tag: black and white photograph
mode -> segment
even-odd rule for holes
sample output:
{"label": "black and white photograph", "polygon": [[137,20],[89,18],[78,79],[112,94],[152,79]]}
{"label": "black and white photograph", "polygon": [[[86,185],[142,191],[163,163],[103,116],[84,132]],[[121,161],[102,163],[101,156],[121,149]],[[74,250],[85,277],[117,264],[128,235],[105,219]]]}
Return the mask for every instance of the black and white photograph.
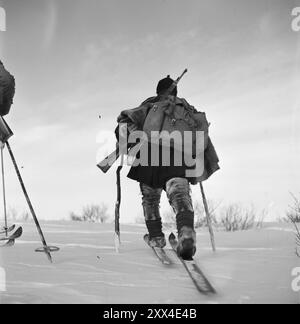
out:
{"label": "black and white photograph", "polygon": [[300,1],[294,0],[0,0],[0,304],[52,304],[94,305],[98,320],[136,321],[141,320],[199,320],[201,316],[200,304],[300,304]]}

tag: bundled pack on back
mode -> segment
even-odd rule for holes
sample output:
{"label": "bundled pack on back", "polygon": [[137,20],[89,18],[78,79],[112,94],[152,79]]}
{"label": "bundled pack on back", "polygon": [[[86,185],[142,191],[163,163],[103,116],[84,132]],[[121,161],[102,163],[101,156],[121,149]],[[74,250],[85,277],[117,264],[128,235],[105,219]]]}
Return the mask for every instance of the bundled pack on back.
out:
{"label": "bundled pack on back", "polygon": [[15,80],[13,76],[6,70],[2,62],[0,60],[0,116],[3,116],[8,114],[10,110],[11,106],[13,102],[13,98],[15,93]]}

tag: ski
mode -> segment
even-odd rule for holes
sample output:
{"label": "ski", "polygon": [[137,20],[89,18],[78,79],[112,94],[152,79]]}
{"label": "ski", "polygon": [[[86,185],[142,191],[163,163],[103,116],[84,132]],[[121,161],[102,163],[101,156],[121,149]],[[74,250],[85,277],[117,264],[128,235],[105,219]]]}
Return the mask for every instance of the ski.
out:
{"label": "ski", "polygon": [[14,233],[7,237],[1,238],[0,237],[0,241],[9,241],[14,240],[20,237],[21,237],[21,236],[23,232],[23,231],[22,227],[19,227]]}
{"label": "ski", "polygon": [[15,240],[21,236],[23,232],[23,231],[22,227],[19,227],[13,234],[9,236],[4,238],[0,238],[0,241],[8,241],[5,244],[1,245],[0,246],[1,247],[10,247],[14,245],[15,244]]}
{"label": "ski", "polygon": [[9,239],[7,242],[1,245],[0,246],[1,248],[10,247],[14,245],[15,243],[15,239]]}
{"label": "ski", "polygon": [[144,240],[148,246],[152,249],[154,253],[161,263],[165,265],[171,265],[172,263],[172,262],[167,255],[164,249],[163,248],[155,247],[150,246],[149,241],[149,234],[145,234],[147,235],[144,235]]}
{"label": "ski", "polygon": [[16,225],[15,224],[6,229],[4,228],[0,231],[0,235],[4,234],[9,233],[15,229]]}
{"label": "ski", "polygon": [[178,258],[179,258],[183,265],[199,292],[203,294],[215,294],[216,292],[215,290],[203,273],[199,267],[194,259],[190,260],[185,260],[178,256],[177,253],[177,247],[178,243],[176,238],[174,234],[172,232],[169,237],[169,242],[173,250]]}

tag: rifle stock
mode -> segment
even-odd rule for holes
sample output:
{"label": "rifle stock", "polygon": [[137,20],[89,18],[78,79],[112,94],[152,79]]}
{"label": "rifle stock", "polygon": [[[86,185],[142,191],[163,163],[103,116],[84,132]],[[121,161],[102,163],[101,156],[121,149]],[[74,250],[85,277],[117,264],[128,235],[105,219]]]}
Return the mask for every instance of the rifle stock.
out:
{"label": "rifle stock", "polygon": [[120,155],[118,147],[116,150],[109,155],[103,160],[98,164],[97,165],[103,173],[107,173],[108,171],[111,167],[118,159]]}
{"label": "rifle stock", "polygon": [[[121,151],[119,147],[117,147],[117,149],[109,155],[97,165],[103,173],[107,173],[107,172],[118,159],[120,157],[122,149]],[[133,154],[132,152],[136,153],[135,154],[139,151],[141,147],[145,142],[146,141],[142,141],[129,148],[129,149],[128,153],[122,152],[123,154],[127,154],[129,156]]]}

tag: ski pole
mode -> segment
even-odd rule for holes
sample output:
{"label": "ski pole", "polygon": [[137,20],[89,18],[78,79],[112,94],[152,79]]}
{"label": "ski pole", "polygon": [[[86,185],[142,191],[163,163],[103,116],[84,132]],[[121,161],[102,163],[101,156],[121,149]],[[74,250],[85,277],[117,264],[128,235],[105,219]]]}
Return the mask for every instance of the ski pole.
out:
{"label": "ski pole", "polygon": [[1,160],[2,178],[3,196],[4,215],[5,224],[4,231],[5,229],[6,238],[8,235],[8,229],[7,214],[6,199],[5,182],[4,162],[3,153],[4,146],[1,146]]}
{"label": "ski pole", "polygon": [[6,145],[7,147],[10,155],[21,186],[25,197],[27,202],[33,218],[36,226],[43,245],[43,247],[39,249],[36,249],[36,252],[45,252],[49,261],[52,263],[52,257],[50,251],[57,251],[60,249],[56,247],[51,247],[47,245],[45,238],[38,220],[31,202],[26,189],[23,181],[18,167],[12,151],[8,142],[7,140]]}
{"label": "ski pole", "polygon": [[117,200],[115,206],[115,248],[117,253],[119,253],[119,248],[121,243],[120,234],[120,216],[121,196],[121,183],[120,174],[123,167],[124,157],[124,155],[121,156],[121,161],[120,165],[117,169],[116,173],[117,179]]}
{"label": "ski pole", "polygon": [[213,252],[217,251],[216,250],[215,243],[214,234],[212,226],[211,217],[208,206],[204,190],[202,182],[200,182],[200,187],[203,200],[204,207],[206,215],[208,227],[210,235],[212,248]]}

